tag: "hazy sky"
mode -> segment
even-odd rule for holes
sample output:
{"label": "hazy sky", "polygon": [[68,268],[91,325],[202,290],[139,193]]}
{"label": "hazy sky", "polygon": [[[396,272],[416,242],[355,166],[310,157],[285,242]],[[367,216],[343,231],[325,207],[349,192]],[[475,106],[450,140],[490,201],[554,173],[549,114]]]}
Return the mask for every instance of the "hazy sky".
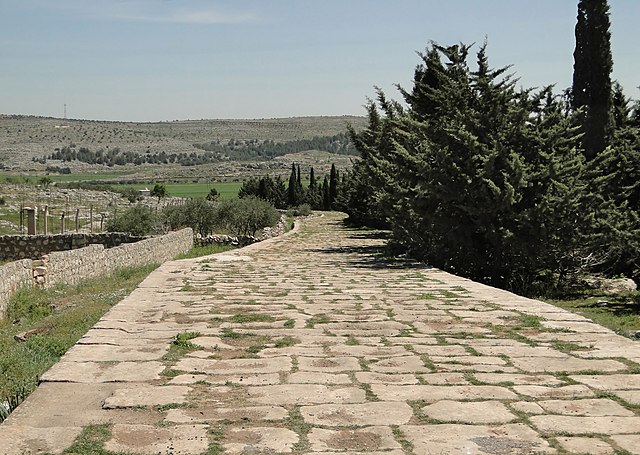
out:
{"label": "hazy sky", "polygon": [[[0,0],[0,113],[41,115],[62,117],[65,102],[69,118],[142,121],[212,118],[253,118],[316,115],[364,114],[363,105],[376,84],[396,99],[395,82],[407,87],[419,58],[414,52],[424,50],[431,39],[441,44],[482,42],[488,36],[490,62],[495,66],[514,65],[513,69],[525,87],[556,83],[559,91],[570,86],[577,0]],[[611,8],[614,78],[622,82],[628,96],[640,98],[640,56],[638,52],[640,0],[610,0]]]}

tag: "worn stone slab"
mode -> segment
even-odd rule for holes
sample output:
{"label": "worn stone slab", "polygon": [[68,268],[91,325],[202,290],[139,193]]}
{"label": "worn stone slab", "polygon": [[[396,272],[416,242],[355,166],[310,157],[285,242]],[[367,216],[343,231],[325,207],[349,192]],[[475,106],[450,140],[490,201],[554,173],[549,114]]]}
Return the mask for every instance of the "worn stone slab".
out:
{"label": "worn stone slab", "polygon": [[280,406],[255,406],[231,408],[226,408],[215,406],[179,408],[170,409],[166,411],[166,421],[177,423],[202,423],[225,420],[234,421],[267,420],[271,421],[287,419],[289,413],[285,408]]}
{"label": "worn stone slab", "polygon": [[555,453],[548,443],[533,430],[524,424],[508,424],[497,426],[449,424],[419,426],[413,425],[401,426],[400,430],[403,434],[414,446],[414,454],[465,454],[470,453],[519,454],[542,453]]}
{"label": "worn stone slab", "polygon": [[33,453],[49,453],[60,454],[65,449],[70,446],[82,431],[82,427],[65,426],[61,426],[50,428],[42,428],[25,425],[21,425],[7,426],[6,424],[1,427],[0,440],[0,454],[5,455],[21,455]]}
{"label": "worn stone slab", "polygon": [[308,435],[308,439],[314,452],[321,451],[345,451],[350,454],[353,451],[370,451],[392,449],[400,449],[401,447],[399,443],[395,441],[391,428],[387,426],[371,426],[365,428],[356,430],[346,429],[336,430],[317,428],[313,428]]}
{"label": "worn stone slab", "polygon": [[288,383],[309,384],[351,384],[352,382],[348,374],[342,373],[332,373],[299,371],[288,375]]}
{"label": "worn stone slab", "polygon": [[298,442],[299,436],[294,432],[286,428],[272,427],[244,427],[242,428],[232,428],[226,431],[223,446],[225,450],[224,454],[229,454],[272,453],[291,453],[293,445]]}
{"label": "worn stone slab", "polygon": [[336,386],[330,387],[325,385],[309,384],[289,384],[285,385],[276,385],[257,387],[247,387],[247,396],[256,404],[297,405],[334,403],[360,403],[365,401],[365,394],[364,390],[354,387]]}
{"label": "worn stone slab", "polygon": [[640,454],[640,435],[636,434],[631,435],[615,435],[610,437],[616,445],[634,455]]}
{"label": "worn stone slab", "polygon": [[360,371],[355,373],[355,377],[358,382],[363,383],[397,384],[418,384],[419,382],[416,375],[398,373],[394,374],[371,372],[364,372]]}
{"label": "worn stone slab", "polygon": [[542,374],[529,375],[521,374],[495,373],[475,373],[474,376],[478,381],[489,384],[493,384],[510,383],[516,385],[533,385],[556,386],[562,384],[563,382],[554,376]]}
{"label": "worn stone slab", "polygon": [[115,362],[152,361],[161,359],[164,354],[168,351],[168,345],[146,345],[133,347],[131,346],[119,346],[95,344],[90,345],[84,344],[77,344],[68,351],[65,356],[65,361],[96,362]]}
{"label": "worn stone slab", "polygon": [[610,375],[574,375],[570,376],[570,379],[597,389],[609,391],[612,390],[640,390],[640,374],[612,374]]}
{"label": "worn stone slab", "polygon": [[615,416],[593,417],[572,416],[550,415],[540,415],[530,417],[532,423],[535,427],[544,432],[549,433],[582,434],[605,434],[609,435],[618,434],[630,434],[637,433],[640,426],[640,417],[623,417]]}
{"label": "worn stone slab", "polygon": [[104,446],[106,450],[114,452],[123,452],[139,454],[175,453],[196,455],[206,451],[209,445],[209,439],[207,435],[207,425],[184,425],[160,428],[146,425],[129,425],[115,424],[112,428],[111,438],[107,440]]}
{"label": "worn stone slab", "polygon": [[104,400],[103,409],[125,408],[139,406],[151,406],[171,404],[180,404],[186,402],[186,396],[192,389],[187,386],[144,386],[129,388],[122,388],[115,390],[112,396]]}
{"label": "worn stone slab", "polygon": [[427,373],[432,370],[425,366],[423,361],[419,356],[411,355],[410,356],[394,357],[380,360],[369,364],[369,370],[379,373],[414,373],[419,372]]}
{"label": "worn stone slab", "polygon": [[513,389],[518,394],[540,399],[553,398],[582,398],[593,397],[594,393],[588,387],[581,385],[572,385],[560,387],[551,387],[532,385],[522,385],[520,386],[514,386]]}
{"label": "worn stone slab", "polygon": [[370,402],[369,403],[342,405],[331,404],[312,406],[305,406],[301,407],[300,411],[305,421],[314,425],[325,426],[374,426],[382,423],[381,418],[383,416],[384,425],[400,425],[408,423],[413,415],[413,410],[408,404],[399,402]]}
{"label": "worn stone slab", "polygon": [[528,414],[535,415],[544,414],[545,410],[538,404],[534,402],[524,401],[520,401],[518,402],[514,402],[510,403],[510,407],[516,411],[521,412]]}
{"label": "worn stone slab", "polygon": [[615,452],[612,446],[606,442],[600,439],[585,437],[557,437],[556,439],[563,449],[570,453],[575,453],[591,455],[611,455]]}
{"label": "worn stone slab", "polygon": [[622,391],[614,390],[613,393],[630,404],[635,405],[640,405],[640,390],[630,390]]}
{"label": "worn stone slab", "polygon": [[89,362],[68,362],[64,360],[59,362],[42,375],[41,380],[45,382],[66,382],[89,383],[124,382],[135,382],[156,380],[161,378],[160,374],[166,367],[159,361],[143,362],[121,362],[117,363]]}
{"label": "worn stone slab", "polygon": [[459,386],[417,385],[413,386],[378,384],[371,384],[371,391],[383,401],[393,401],[424,400],[430,402],[445,400],[480,399],[485,399],[489,400],[493,399],[502,400],[516,399],[518,397],[507,388],[495,386]]}
{"label": "worn stone slab", "polygon": [[627,366],[620,362],[613,360],[587,359],[577,358],[570,355],[565,357],[517,357],[511,358],[512,363],[517,367],[527,372],[570,372],[589,371],[618,372],[627,370]]}
{"label": "worn stone slab", "polygon": [[301,371],[324,372],[338,372],[360,370],[360,365],[358,359],[355,357],[350,357],[339,356],[335,357],[298,357],[298,367]]}
{"label": "worn stone slab", "polygon": [[266,359],[234,359],[224,360],[185,358],[178,361],[174,367],[174,369],[187,372],[195,372],[211,374],[232,374],[245,373],[249,374],[254,373],[276,373],[290,370],[292,364],[290,357],[277,357]]}
{"label": "worn stone slab", "polygon": [[436,420],[444,422],[454,422],[476,424],[490,424],[507,423],[516,419],[515,415],[511,413],[503,403],[495,401],[463,402],[444,400],[422,407],[422,412],[429,417]]}
{"label": "worn stone slab", "polygon": [[636,414],[610,399],[585,399],[581,400],[545,400],[537,402],[547,413],[564,415],[587,416],[621,416],[632,417]]}

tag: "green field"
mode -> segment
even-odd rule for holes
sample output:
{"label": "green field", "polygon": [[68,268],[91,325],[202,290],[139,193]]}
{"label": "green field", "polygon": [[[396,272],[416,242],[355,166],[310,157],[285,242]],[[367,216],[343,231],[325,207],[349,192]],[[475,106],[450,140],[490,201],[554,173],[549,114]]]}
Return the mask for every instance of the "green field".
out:
{"label": "green field", "polygon": [[[242,182],[216,182],[212,183],[194,183],[174,184],[170,183],[164,184],[169,196],[174,197],[206,198],[211,188],[215,188],[220,195],[220,199],[226,200],[237,198],[238,192],[242,185]],[[152,183],[118,185],[113,187],[118,189],[133,188],[137,190],[147,188],[151,190],[155,184]]]}

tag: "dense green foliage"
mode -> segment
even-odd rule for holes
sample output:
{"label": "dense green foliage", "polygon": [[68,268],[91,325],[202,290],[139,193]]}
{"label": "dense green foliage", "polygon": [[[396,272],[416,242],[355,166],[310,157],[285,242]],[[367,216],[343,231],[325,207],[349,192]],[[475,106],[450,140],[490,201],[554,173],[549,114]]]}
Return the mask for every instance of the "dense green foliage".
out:
{"label": "dense green foliage", "polygon": [[379,90],[377,101],[368,103],[369,126],[365,131],[350,133],[361,156],[342,191],[350,221],[361,224],[386,225],[392,229],[392,248],[450,271],[492,284],[524,292],[538,292],[562,285],[584,271],[624,273],[638,278],[640,245],[637,201],[632,208],[632,196],[637,189],[638,148],[637,127],[632,125],[634,114],[620,106],[620,118],[626,129],[618,129],[620,139],[595,161],[587,161],[581,148],[580,111],[568,110],[564,100],[554,95],[550,86],[537,91],[517,88],[517,82],[507,74],[508,68],[493,69],[489,65],[485,45],[479,49],[474,70],[468,66],[470,46],[462,45],[444,47],[434,44],[422,56],[410,90],[399,88],[406,104],[390,100]]}
{"label": "dense green foliage", "polygon": [[131,207],[120,213],[115,213],[114,217],[110,218],[106,225],[106,230],[112,232],[125,232],[134,235],[140,236],[149,235],[159,230],[156,215],[154,210],[148,207],[139,204]]}
{"label": "dense green foliage", "polygon": [[195,233],[203,237],[213,233],[229,233],[235,235],[254,235],[256,231],[262,228],[275,225],[280,218],[280,214],[269,202],[253,197],[247,197],[236,200],[231,200],[215,203],[200,199],[194,199],[187,201],[184,205],[169,206],[164,209],[161,215],[165,228],[174,229],[189,227],[193,229]]}

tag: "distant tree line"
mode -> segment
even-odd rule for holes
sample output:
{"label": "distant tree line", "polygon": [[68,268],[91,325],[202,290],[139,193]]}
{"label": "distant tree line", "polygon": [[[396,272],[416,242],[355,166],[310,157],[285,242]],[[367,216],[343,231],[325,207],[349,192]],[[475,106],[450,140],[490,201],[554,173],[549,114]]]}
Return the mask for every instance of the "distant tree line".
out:
{"label": "distant tree line", "polygon": [[37,161],[44,163],[49,159],[67,162],[78,161],[89,164],[105,165],[110,167],[128,164],[140,165],[145,164],[177,164],[188,166],[212,163],[227,160],[269,160],[282,155],[310,150],[318,150],[338,154],[355,155],[357,153],[347,133],[341,133],[334,136],[319,136],[306,140],[294,140],[281,143],[270,140],[262,141],[255,140],[243,141],[232,139],[223,144],[219,140],[204,144],[193,144],[197,148],[205,152],[177,153],[158,152],[154,153],[141,153],[129,151],[123,151],[116,147],[106,150],[102,148],[93,151],[85,147],[76,148],[73,144],[56,149],[50,154]]}

